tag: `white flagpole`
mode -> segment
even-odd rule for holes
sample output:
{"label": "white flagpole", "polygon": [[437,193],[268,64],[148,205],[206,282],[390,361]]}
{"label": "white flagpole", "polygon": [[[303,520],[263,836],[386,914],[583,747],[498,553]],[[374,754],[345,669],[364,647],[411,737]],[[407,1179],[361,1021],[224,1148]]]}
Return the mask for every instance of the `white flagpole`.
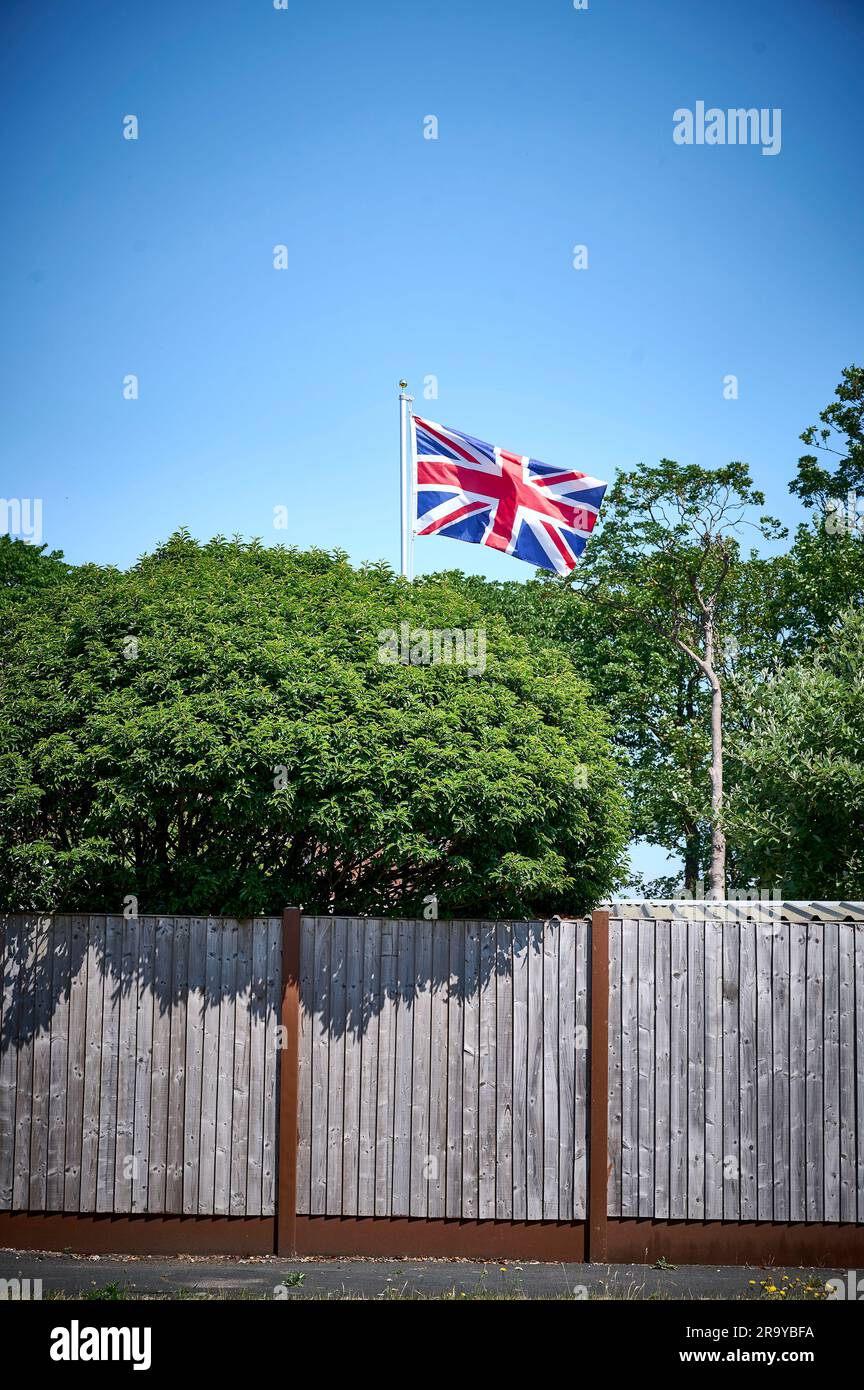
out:
{"label": "white flagpole", "polygon": [[409,555],[408,538],[408,419],[407,413],[409,398],[406,393],[407,381],[400,380],[400,518],[400,559],[402,576],[408,579],[408,559]]}
{"label": "white flagpole", "polygon": [[409,580],[413,584],[414,572],[415,536],[417,509],[416,485],[417,479],[416,439],[413,424],[413,398],[409,398],[408,410],[409,416],[409,452],[408,456],[409,470],[409,486],[408,490],[409,508],[408,526],[409,542]]}

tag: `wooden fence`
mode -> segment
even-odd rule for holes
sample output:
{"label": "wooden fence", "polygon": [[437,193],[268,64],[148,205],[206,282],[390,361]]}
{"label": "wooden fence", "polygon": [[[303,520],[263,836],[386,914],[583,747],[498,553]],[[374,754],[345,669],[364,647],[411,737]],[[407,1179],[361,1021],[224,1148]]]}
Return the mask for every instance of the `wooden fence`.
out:
{"label": "wooden fence", "polygon": [[[0,918],[0,1236],[33,1242],[34,1214],[182,1219],[236,1218],[256,1247],[350,1252],[377,1230],[426,1252],[420,1230],[554,1228],[559,1257],[597,1257],[638,1258],[646,1221],[666,1249],[706,1259],[710,1223],[804,1232],[794,1251],[821,1259],[823,1232],[852,1230],[828,1242],[836,1258],[864,1260],[864,910],[859,904],[783,905],[772,911],[691,909],[687,917],[628,904],[584,919],[541,922],[419,922],[285,915],[242,922],[215,918],[78,916]],[[737,1259],[745,1246],[714,1243],[709,1257]],[[671,1229],[676,1222],[696,1229],[689,1245]],[[776,1246],[750,1243],[747,1255],[773,1254]]]}
{"label": "wooden fence", "polygon": [[17,916],[0,919],[0,1208],[35,1212],[269,1215],[275,1211],[276,1014],[281,972],[281,918],[238,921],[172,917],[60,916],[52,918]]}
{"label": "wooden fence", "polygon": [[688,918],[610,918],[609,1109],[609,1216],[784,1222],[864,1222],[864,925],[832,913],[814,920],[788,907],[786,918],[765,911],[750,919],[743,905],[722,914],[693,909]]}
{"label": "wooden fence", "polygon": [[313,1215],[448,1217],[474,1219],[571,1221],[586,1216],[588,922],[529,923],[366,921],[327,917],[303,920],[301,940],[301,1028],[298,1175],[298,1213]]}

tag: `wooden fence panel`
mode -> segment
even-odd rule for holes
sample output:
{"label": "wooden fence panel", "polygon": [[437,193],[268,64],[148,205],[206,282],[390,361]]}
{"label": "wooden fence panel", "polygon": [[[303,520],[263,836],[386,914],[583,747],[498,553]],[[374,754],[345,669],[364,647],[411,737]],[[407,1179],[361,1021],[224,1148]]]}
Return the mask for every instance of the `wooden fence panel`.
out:
{"label": "wooden fence panel", "polygon": [[836,1222],[862,1220],[862,1143],[860,1051],[864,1030],[864,923],[728,915],[700,906],[678,919],[610,918],[609,1049],[609,1216],[666,1219]]}
{"label": "wooden fence panel", "polygon": [[[539,923],[360,921],[361,941],[343,955],[344,922],[332,917],[301,920],[301,959],[306,959],[314,938],[318,971],[300,968],[301,1012],[298,1212],[302,1215],[370,1215],[389,1216],[556,1220],[584,1219],[587,1187],[587,1118],[588,924],[574,921]],[[362,991],[363,1007],[344,1007],[343,998],[354,999],[358,976],[373,983]],[[355,1139],[355,1077],[360,1077],[359,1147]],[[369,1091],[377,1076],[377,1105]]]}
{"label": "wooden fence panel", "polygon": [[105,1213],[274,1215],[275,1207],[277,1021],[281,975],[281,918],[242,923],[167,917],[53,916],[12,915],[0,918],[0,1210]]}

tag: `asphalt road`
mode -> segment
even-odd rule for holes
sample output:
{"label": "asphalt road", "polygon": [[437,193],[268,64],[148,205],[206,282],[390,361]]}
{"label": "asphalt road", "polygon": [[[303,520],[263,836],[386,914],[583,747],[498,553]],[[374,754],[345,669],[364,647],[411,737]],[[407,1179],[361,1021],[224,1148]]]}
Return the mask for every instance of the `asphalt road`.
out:
{"label": "asphalt road", "polygon": [[679,1300],[757,1298],[761,1293],[761,1281],[771,1279],[779,1289],[786,1274],[790,1300],[809,1277],[822,1283],[840,1271],[779,1268],[688,1266],[659,1270],[648,1266],[476,1262],[463,1260],[281,1259],[273,1257],[237,1258],[82,1256],[0,1250],[0,1279],[42,1279],[42,1294],[60,1293],[73,1298],[115,1283],[132,1295],[169,1295],[175,1292],[270,1295],[287,1280],[288,1297],[358,1295],[371,1299],[417,1293],[429,1296],[453,1293],[520,1291],[532,1299],[572,1295],[583,1288],[591,1296],[603,1295],[637,1299],[656,1297]]}

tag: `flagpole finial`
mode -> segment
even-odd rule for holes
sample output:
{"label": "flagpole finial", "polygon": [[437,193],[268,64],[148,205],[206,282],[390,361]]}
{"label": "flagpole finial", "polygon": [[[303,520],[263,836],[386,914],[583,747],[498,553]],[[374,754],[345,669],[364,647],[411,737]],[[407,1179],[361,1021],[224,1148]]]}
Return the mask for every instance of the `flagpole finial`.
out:
{"label": "flagpole finial", "polygon": [[403,392],[406,390],[408,384],[406,380],[401,379],[399,383],[400,387]]}

